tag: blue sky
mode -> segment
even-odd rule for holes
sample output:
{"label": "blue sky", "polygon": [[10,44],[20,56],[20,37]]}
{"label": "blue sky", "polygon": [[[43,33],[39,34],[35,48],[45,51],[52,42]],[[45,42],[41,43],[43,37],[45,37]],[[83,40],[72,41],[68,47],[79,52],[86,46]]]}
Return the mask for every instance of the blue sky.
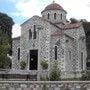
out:
{"label": "blue sky", "polygon": [[0,0],[0,12],[8,14],[11,18],[12,17],[15,23],[20,24],[24,21],[25,21],[25,20],[27,17],[26,18],[22,16],[21,17],[13,14],[17,12],[19,13],[17,8],[16,7],[17,2],[13,2],[13,0],[12,1],[8,0]]}
{"label": "blue sky", "polygon": [[[15,23],[17,24],[21,24],[26,20],[34,15],[40,15],[40,12],[43,5],[47,6],[44,4],[49,3],[50,3],[50,1],[50,0],[0,0],[0,12],[2,12],[7,14],[12,17]],[[36,4],[38,6],[39,4],[38,11],[37,9]],[[52,0],[51,0],[51,2],[54,1]],[[36,6],[33,5],[34,3],[35,5]],[[24,7],[25,6],[27,7]]]}
{"label": "blue sky", "polygon": [[[12,17],[15,23],[14,27],[13,28],[13,37],[16,37],[20,35],[20,24],[21,24],[26,20],[34,15],[38,15],[41,16],[40,14],[43,9],[49,4],[52,3],[53,0],[0,0],[0,12],[6,13],[11,17]],[[67,19],[68,19],[72,17],[76,18],[77,19],[88,19],[86,20],[90,21],[90,0],[55,0],[55,2],[60,4],[67,12],[68,13],[67,15]]]}

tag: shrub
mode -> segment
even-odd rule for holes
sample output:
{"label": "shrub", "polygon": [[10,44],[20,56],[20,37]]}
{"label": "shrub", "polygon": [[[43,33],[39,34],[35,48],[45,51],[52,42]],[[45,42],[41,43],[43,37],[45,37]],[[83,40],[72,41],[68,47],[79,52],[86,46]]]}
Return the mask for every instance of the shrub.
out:
{"label": "shrub", "polygon": [[82,80],[88,80],[88,76],[84,73],[83,72],[81,79]]}
{"label": "shrub", "polygon": [[50,81],[59,81],[60,79],[60,71],[58,67],[58,63],[56,61],[53,65],[53,66],[50,73]]}
{"label": "shrub", "polygon": [[42,69],[44,70],[48,69],[48,64],[46,60],[42,60],[41,63]]}
{"label": "shrub", "polygon": [[23,60],[20,62],[20,66],[22,70],[26,68],[26,64],[25,60]]}

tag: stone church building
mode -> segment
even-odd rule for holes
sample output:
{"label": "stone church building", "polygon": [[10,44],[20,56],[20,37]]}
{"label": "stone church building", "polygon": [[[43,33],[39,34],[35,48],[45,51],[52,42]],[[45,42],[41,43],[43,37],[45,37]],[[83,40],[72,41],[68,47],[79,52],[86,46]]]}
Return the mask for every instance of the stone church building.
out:
{"label": "stone church building", "polygon": [[57,61],[58,63],[58,67],[61,71],[63,79],[64,78],[74,77],[74,73],[76,76],[76,77],[80,77],[81,76],[81,72],[86,70],[86,59],[87,55],[86,50],[86,44],[84,28],[83,27],[81,22],[71,24],[69,21],[68,23],[66,17],[67,13],[60,5],[54,2],[49,5],[45,7],[45,8],[42,12],[41,11],[42,17],[36,15],[32,17],[22,24],[21,25],[21,36],[13,39],[13,45],[12,52],[13,50],[12,59],[12,69],[19,70],[20,68],[20,61],[23,60],[27,63],[26,68],[27,71],[38,71],[42,70],[41,64],[41,60],[47,60],[48,65],[48,69],[46,70],[51,70],[52,64],[53,66],[54,61]]}

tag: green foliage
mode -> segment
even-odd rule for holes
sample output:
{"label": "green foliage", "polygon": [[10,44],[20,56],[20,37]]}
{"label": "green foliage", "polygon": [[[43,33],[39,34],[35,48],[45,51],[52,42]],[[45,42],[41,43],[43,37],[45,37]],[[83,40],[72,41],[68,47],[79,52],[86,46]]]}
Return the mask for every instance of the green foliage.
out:
{"label": "green foliage", "polygon": [[10,47],[9,42],[8,44],[8,39],[4,37],[0,37],[0,68],[5,68],[8,64],[6,66],[7,61],[8,63],[8,59],[7,55],[9,51]]}
{"label": "green foliage", "polygon": [[46,60],[42,60],[41,63],[42,69],[45,69],[43,70],[48,69],[48,64]]}
{"label": "green foliage", "polygon": [[[86,41],[87,53],[87,62],[90,58],[90,22],[83,22],[83,26],[85,31],[86,37]],[[90,65],[88,61],[87,63],[87,67],[90,67]]]}
{"label": "green foliage", "polygon": [[60,71],[58,67],[58,63],[56,62],[54,62],[53,66],[50,73],[50,81],[59,81],[60,79]]}
{"label": "green foliage", "polygon": [[12,26],[14,23],[11,17],[10,17],[6,14],[0,12],[0,26],[3,33],[7,33],[10,37],[12,35],[11,32],[12,34],[11,29],[12,31]]}
{"label": "green foliage", "polygon": [[88,80],[88,75],[87,77],[86,73],[82,72],[81,80]]}
{"label": "green foliage", "polygon": [[79,22],[78,20],[74,18],[70,18],[70,22],[71,24]]}
{"label": "green foliage", "polygon": [[4,65],[5,68],[9,68],[10,69],[12,64],[12,60],[11,59],[7,57],[5,62]]}
{"label": "green foliage", "polygon": [[[0,68],[5,68],[8,67],[9,63],[10,60],[8,59],[7,54],[10,53],[12,47],[12,38],[11,37],[12,36],[12,25],[15,23],[13,22],[12,18],[5,14],[4,13],[0,13]],[[8,63],[7,62],[8,62]],[[6,63],[7,63],[7,64]]]}
{"label": "green foliage", "polygon": [[10,17],[6,14],[0,12],[0,38],[2,36],[7,38],[9,41],[8,40],[10,47],[11,45],[11,48],[9,49],[9,53],[11,56],[12,45],[12,27],[14,23],[11,17]]}
{"label": "green foliage", "polygon": [[26,64],[25,60],[21,60],[20,65],[20,66],[22,70],[26,68]]}
{"label": "green foliage", "polygon": [[90,22],[83,22],[83,26],[86,33],[88,33],[88,31],[90,36],[90,23]]}

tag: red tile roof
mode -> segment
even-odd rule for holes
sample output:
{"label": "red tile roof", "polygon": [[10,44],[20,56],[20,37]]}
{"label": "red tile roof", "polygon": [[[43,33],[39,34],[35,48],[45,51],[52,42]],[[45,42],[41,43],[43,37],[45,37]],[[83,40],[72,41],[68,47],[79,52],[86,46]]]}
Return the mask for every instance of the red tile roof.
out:
{"label": "red tile roof", "polygon": [[53,3],[47,6],[46,7],[42,12],[49,10],[64,10],[60,5],[56,3]]}
{"label": "red tile roof", "polygon": [[60,27],[59,24],[53,24],[55,25],[62,29],[62,30],[66,30],[70,29],[79,28],[82,24],[82,23],[80,22],[71,24],[70,23],[64,24],[60,24]]}
{"label": "red tile roof", "polygon": [[57,31],[52,34],[50,35],[53,36],[62,36],[64,33],[61,31]]}
{"label": "red tile roof", "polygon": [[66,30],[67,29],[71,29],[78,28],[83,24],[79,22],[78,23],[70,24],[63,25],[63,27],[62,28]]}
{"label": "red tile roof", "polygon": [[60,31],[57,31],[50,35],[55,36],[61,36],[65,33],[61,31],[65,30],[68,30],[78,28],[83,24],[81,23],[75,23],[73,24],[68,24],[64,25],[61,27],[59,27],[63,29]]}

